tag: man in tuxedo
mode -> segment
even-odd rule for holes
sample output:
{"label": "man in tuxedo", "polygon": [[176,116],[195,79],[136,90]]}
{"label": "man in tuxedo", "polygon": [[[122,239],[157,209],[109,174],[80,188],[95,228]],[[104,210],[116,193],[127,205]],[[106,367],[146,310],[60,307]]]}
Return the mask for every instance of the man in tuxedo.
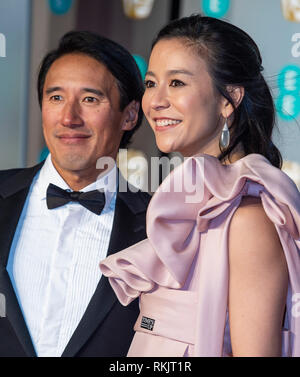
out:
{"label": "man in tuxedo", "polygon": [[[70,32],[62,38],[57,49],[47,54],[41,65],[38,80],[38,95],[41,107],[44,137],[50,153],[45,162],[31,168],[0,171],[0,292],[5,298],[5,316],[0,316],[0,356],[79,356],[125,356],[133,336],[133,327],[138,314],[138,305],[136,301],[127,307],[122,307],[117,300],[106,278],[100,274],[99,264],[102,259],[145,238],[145,214],[150,196],[127,185],[127,190],[121,190],[115,162],[118,150],[126,146],[132,135],[141,124],[142,115],[140,104],[143,92],[142,80],[134,60],[126,50],[112,41],[89,32]],[[113,161],[107,169],[105,163]]]}

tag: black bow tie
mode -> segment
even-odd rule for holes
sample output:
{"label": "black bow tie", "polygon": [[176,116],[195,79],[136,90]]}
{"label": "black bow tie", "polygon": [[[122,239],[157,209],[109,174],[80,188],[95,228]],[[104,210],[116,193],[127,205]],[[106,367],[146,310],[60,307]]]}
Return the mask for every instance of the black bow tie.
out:
{"label": "black bow tie", "polygon": [[75,191],[71,192],[62,189],[50,183],[47,190],[47,205],[48,209],[53,209],[64,205],[72,201],[78,202],[83,206],[94,213],[100,215],[105,205],[105,194],[97,190],[86,192]]}

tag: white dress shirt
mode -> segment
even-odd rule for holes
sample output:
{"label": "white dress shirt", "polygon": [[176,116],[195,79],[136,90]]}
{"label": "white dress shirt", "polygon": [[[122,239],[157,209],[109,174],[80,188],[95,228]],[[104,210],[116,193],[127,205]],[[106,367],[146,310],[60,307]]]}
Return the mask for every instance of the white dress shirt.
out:
{"label": "white dress shirt", "polygon": [[[89,191],[104,188],[106,203],[101,215],[96,215],[76,202],[71,202],[59,208],[48,210],[46,203],[46,193],[49,182],[63,189],[70,189],[66,183],[54,168],[49,155],[40,171],[34,178],[18,224],[10,252],[7,269],[13,284],[22,311],[38,356],[61,356],[72,335],[79,323],[94,293],[101,276],[99,264],[106,256],[109,244],[114,215],[116,196],[116,166],[105,176],[80,191]],[[108,188],[107,183],[108,179],[112,187]]]}

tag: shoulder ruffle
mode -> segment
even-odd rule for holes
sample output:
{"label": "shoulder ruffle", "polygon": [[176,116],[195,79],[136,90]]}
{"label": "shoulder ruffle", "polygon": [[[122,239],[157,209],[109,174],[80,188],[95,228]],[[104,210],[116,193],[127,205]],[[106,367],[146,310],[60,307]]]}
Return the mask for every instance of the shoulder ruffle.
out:
{"label": "shoulder ruffle", "polygon": [[[266,213],[276,227],[290,235],[297,245],[298,254],[300,246],[300,194],[295,184],[286,174],[271,165],[266,158],[257,154],[251,154],[229,165],[222,165],[217,158],[206,155],[200,155],[186,159],[182,164],[171,172],[169,176],[165,179],[152,198],[147,211],[147,239],[107,258],[100,265],[103,274],[107,276],[121,303],[125,306],[142,292],[146,292],[155,288],[156,284],[175,289],[182,287],[188,275],[195,255],[199,248],[199,233],[207,231],[212,220],[220,216],[231,207],[238,207],[243,195],[260,196]],[[300,275],[300,268],[299,255],[292,255],[294,268]]]}

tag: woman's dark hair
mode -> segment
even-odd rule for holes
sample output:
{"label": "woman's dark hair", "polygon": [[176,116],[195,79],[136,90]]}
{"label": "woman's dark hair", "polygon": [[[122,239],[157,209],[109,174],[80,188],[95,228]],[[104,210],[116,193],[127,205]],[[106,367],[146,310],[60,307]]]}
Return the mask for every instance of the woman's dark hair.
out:
{"label": "woman's dark hair", "polygon": [[[65,55],[74,53],[85,54],[104,64],[114,77],[117,83],[120,95],[120,110],[122,111],[130,102],[134,100],[140,103],[144,92],[144,87],[141,75],[135,60],[127,50],[115,42],[106,38],[91,32],[85,31],[71,31],[64,35],[60,40],[58,48],[52,51],[45,56],[41,64],[38,77],[37,87],[40,106],[42,106],[43,92],[46,76],[51,66],[56,60]],[[134,129],[130,131],[125,131],[120,144],[120,148],[124,148],[128,145],[133,134],[140,126],[142,121],[143,116],[142,109],[140,108],[138,120]]]}
{"label": "woman's dark hair", "polygon": [[[246,155],[252,153],[258,153],[264,156],[275,166],[281,168],[282,162],[281,154],[271,140],[273,128],[275,124],[275,109],[273,99],[269,88],[262,74],[262,59],[258,47],[249,35],[237,27],[231,24],[212,17],[205,17],[198,14],[173,21],[161,30],[153,42],[152,49],[159,40],[164,39],[180,38],[190,46],[196,49],[199,54],[205,60],[216,90],[231,103],[234,108],[234,118],[231,127],[231,139],[229,147],[218,156],[219,160],[230,157],[231,153],[240,142]],[[227,88],[230,87],[244,87],[244,97],[237,108]]]}

